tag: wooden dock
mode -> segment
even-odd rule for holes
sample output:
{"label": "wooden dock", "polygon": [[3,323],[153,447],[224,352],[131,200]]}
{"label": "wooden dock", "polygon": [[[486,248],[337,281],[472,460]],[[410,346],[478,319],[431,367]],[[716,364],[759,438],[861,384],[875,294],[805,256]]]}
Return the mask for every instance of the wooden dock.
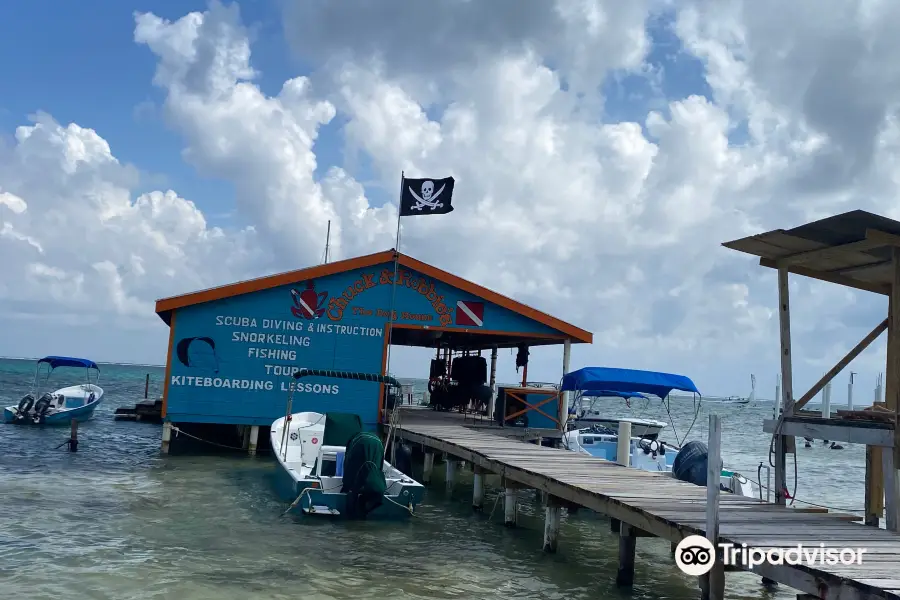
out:
{"label": "wooden dock", "polygon": [[155,400],[144,400],[135,404],[133,408],[121,407],[117,408],[114,415],[114,420],[127,420],[145,422],[156,424],[162,423],[162,418],[161,414],[162,408],[162,399]]}
{"label": "wooden dock", "polygon": [[[394,436],[423,448],[427,482],[435,453],[446,453],[448,478],[452,477],[460,460],[471,464],[476,477],[473,503],[476,507],[483,502],[483,473],[494,473],[504,478],[507,516],[511,502],[514,515],[516,488],[531,488],[547,493],[547,520],[544,549],[555,552],[559,526],[559,508],[585,507],[610,517],[620,532],[620,560],[618,584],[628,586],[633,582],[636,537],[661,537],[675,544],[690,535],[706,536],[707,508],[707,488],[673,479],[665,474],[643,471],[565,450],[526,443],[496,434],[496,430],[469,427],[458,420],[435,418],[424,411],[402,411]],[[824,600],[900,599],[900,534],[852,522],[855,517],[789,508],[726,493],[719,495],[719,542],[766,550],[802,545],[807,548],[865,548],[861,564],[849,566],[762,564],[747,570],[800,591],[800,598],[820,598]]]}

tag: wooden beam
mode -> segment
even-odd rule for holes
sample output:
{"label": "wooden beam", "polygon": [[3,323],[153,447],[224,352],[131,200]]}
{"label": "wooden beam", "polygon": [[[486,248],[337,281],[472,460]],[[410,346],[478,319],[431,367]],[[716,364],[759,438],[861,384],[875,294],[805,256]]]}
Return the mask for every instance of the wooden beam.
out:
{"label": "wooden beam", "polygon": [[[789,278],[788,271],[784,268],[779,268],[778,274],[779,323],[780,327],[780,363],[782,375],[782,397],[780,401],[782,409],[782,418],[793,414],[791,343],[789,285]],[[784,494],[786,487],[786,454],[796,450],[794,438],[780,434],[775,436],[775,503],[782,506],[786,504],[786,498]]]}
{"label": "wooden beam", "polygon": [[891,264],[891,260],[883,260],[875,262],[829,270],[827,273],[845,276],[855,276],[886,267]]}
{"label": "wooden beam", "polygon": [[884,331],[888,328],[888,319],[886,319],[878,325],[852,349],[805,394],[795,403],[794,407],[795,411],[801,408],[805,405],[817,394],[842,370],[864,350]]}
{"label": "wooden beam", "polygon": [[[791,273],[856,289],[885,295],[889,295],[890,291],[890,286],[882,284],[872,283],[857,280],[852,278],[834,274],[827,272],[814,270],[799,266],[791,266],[785,268]],[[776,261],[772,259],[761,258],[759,264],[764,267],[779,269]]]}
{"label": "wooden beam", "polygon": [[[720,416],[716,414],[709,414],[707,476],[706,531],[706,537],[712,544],[713,548],[718,548],[719,537],[720,476],[722,471],[721,448],[721,423]],[[702,586],[708,590],[708,600],[723,600],[725,588],[724,563],[721,557],[716,556],[712,569],[706,575],[708,585]]]}
{"label": "wooden beam", "polygon": [[900,246],[900,236],[875,229],[866,229],[866,240],[878,244],[874,247],[892,246],[896,248]]}
{"label": "wooden beam", "polygon": [[[808,437],[815,439],[837,441],[889,448],[893,446],[894,440],[894,432],[888,427],[857,427],[823,422],[812,419],[803,419],[801,420],[785,420],[781,425],[781,434],[785,436]],[[763,421],[763,431],[767,433],[775,433],[776,420],[767,419]]]}
{"label": "wooden beam", "polygon": [[846,244],[815,249],[801,252],[776,259],[777,267],[787,267],[800,265],[815,261],[832,259],[848,253],[862,252],[886,245],[878,239],[870,239],[867,237],[866,239]]}

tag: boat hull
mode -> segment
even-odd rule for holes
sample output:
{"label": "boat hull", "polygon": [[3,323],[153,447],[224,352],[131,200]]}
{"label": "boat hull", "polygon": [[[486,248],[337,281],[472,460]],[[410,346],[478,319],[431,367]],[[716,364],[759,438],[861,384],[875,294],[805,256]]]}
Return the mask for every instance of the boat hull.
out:
{"label": "boat hull", "polygon": [[[314,480],[303,480],[297,481],[282,467],[277,476],[278,482],[276,487],[282,500],[293,503],[287,514],[302,516],[328,516],[339,517],[347,514],[347,494],[326,491],[314,486],[319,484]],[[382,504],[367,515],[366,520],[377,519],[398,520],[407,518],[413,515],[424,494],[424,488],[420,485],[393,484],[389,487]],[[297,501],[301,494],[304,496]]]}
{"label": "boat hull", "polygon": [[[278,466],[275,487],[280,499],[291,503],[288,514],[340,517],[347,514],[347,495],[339,491],[343,483],[339,472],[331,476],[318,477],[312,470],[322,456],[320,452],[327,449],[339,452],[343,461],[343,447],[321,447],[324,430],[322,423],[324,415],[317,413],[298,413],[293,415],[288,427],[289,435],[284,432],[285,418],[275,420],[270,430],[270,440]],[[402,519],[411,516],[424,496],[424,486],[407,476],[385,461],[383,466],[387,487],[382,504],[366,515],[366,519]]]}
{"label": "boat hull", "polygon": [[[3,422],[9,424],[61,426],[70,425],[73,420],[83,422],[91,419],[96,409],[102,402],[104,393],[101,387],[92,384],[72,386],[53,391],[53,395],[61,395],[65,397],[67,407],[60,409],[54,409],[45,414],[39,422],[35,423],[30,413],[23,419],[17,419],[18,405],[5,407],[3,411]],[[95,398],[88,402],[91,392]],[[68,405],[74,405],[70,409]]]}

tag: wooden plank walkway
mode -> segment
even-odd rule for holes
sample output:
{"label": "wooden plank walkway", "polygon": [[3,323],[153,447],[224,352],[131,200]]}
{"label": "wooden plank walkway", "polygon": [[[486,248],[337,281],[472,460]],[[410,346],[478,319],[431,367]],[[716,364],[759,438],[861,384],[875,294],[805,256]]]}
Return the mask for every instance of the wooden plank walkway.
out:
{"label": "wooden plank walkway", "polygon": [[[690,535],[705,535],[706,515],[706,488],[676,480],[664,474],[644,471],[564,450],[528,444],[491,433],[445,422],[429,422],[425,415],[412,417],[406,413],[395,433],[399,438],[457,458],[530,488],[538,489],[558,498],[599,512],[644,532],[676,543]],[[797,546],[817,547],[824,542],[826,548],[866,548],[861,565],[758,565],[751,570],[757,574],[819,598],[849,600],[867,598],[900,600],[900,534],[851,522],[836,515],[803,512],[725,493],[720,496],[720,542],[763,549]]]}

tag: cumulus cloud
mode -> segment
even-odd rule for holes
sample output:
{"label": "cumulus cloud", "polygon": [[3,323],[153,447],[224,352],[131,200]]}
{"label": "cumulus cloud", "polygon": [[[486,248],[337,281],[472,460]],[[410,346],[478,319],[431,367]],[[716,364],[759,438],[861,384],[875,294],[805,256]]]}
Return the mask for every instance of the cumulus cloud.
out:
{"label": "cumulus cloud", "polygon": [[[260,90],[249,33],[237,6],[218,3],[170,22],[152,13],[136,13],[134,39],[158,61],[152,82],[165,96],[161,109],[168,126],[184,141],[183,159],[200,173],[232,183],[244,230],[212,228],[194,203],[171,190],[138,193],[135,169],[119,163],[104,139],[87,124],[60,125],[47,115],[17,130],[16,143],[0,163],[0,249],[14,259],[5,263],[0,299],[20,320],[64,304],[66,315],[111,313],[130,324],[151,318],[154,297],[319,261],[326,222],[331,221],[335,259],[391,247],[397,213],[393,198],[401,169],[411,177],[452,175],[457,178],[455,211],[446,217],[404,221],[403,250],[596,332],[594,347],[576,349],[575,362],[684,371],[724,394],[742,392],[747,372],[772,373],[778,370],[774,274],[718,244],[723,241],[860,207],[896,217],[898,126],[892,27],[897,9],[865,2],[824,14],[815,2],[797,2],[788,10],[763,10],[757,3],[689,1],[670,14],[665,3],[563,1],[538,3],[439,1],[425,11],[415,3],[290,3],[285,10],[285,30],[293,50],[315,69],[285,82],[274,96]],[[798,366],[810,380],[884,309],[882,300],[798,279],[795,323]],[[649,23],[663,14],[710,87],[676,97],[644,99],[649,109],[636,121],[603,120],[603,85],[622,72],[653,79],[667,75],[659,58],[653,59]],[[374,177],[322,162],[317,149],[323,127],[338,122],[346,157],[361,156]],[[549,379],[557,377],[560,358],[542,350],[531,373]],[[876,370],[877,351],[858,359]],[[387,204],[372,198],[390,192]]]}

